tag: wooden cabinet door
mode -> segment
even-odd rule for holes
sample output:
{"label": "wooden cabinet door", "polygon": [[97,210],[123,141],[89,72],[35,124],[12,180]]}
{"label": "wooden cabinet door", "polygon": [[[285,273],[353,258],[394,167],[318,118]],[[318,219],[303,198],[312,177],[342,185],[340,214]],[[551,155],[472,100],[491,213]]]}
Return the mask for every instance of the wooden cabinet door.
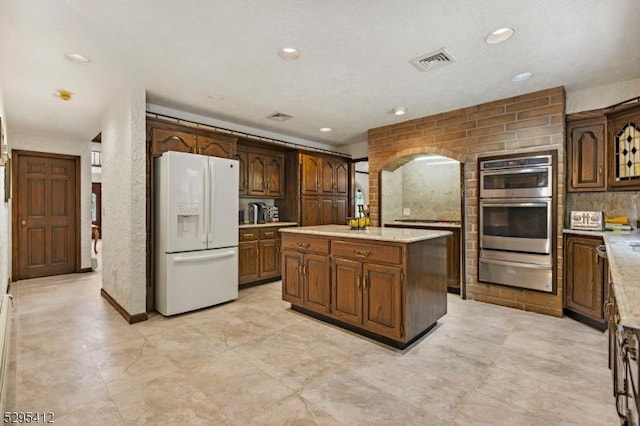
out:
{"label": "wooden cabinet door", "polygon": [[239,196],[247,195],[248,191],[248,152],[239,150],[236,153],[234,158],[239,162]]}
{"label": "wooden cabinet door", "polygon": [[401,312],[402,303],[401,298],[402,294],[401,287],[401,270],[398,268],[374,264],[364,264],[363,271],[363,326],[368,330],[377,334],[397,339],[402,337],[401,328],[402,323]]}
{"label": "wooden cabinet door", "polygon": [[459,295],[460,289],[460,243],[460,230],[454,229],[447,229],[454,234],[447,237],[447,284],[448,288],[456,289]]}
{"label": "wooden cabinet door", "polygon": [[320,189],[322,168],[322,159],[311,155],[301,154],[301,164],[302,168],[301,175],[301,191],[303,195],[316,195],[320,193]]}
{"label": "wooden cabinet door", "polygon": [[265,176],[266,186],[265,195],[271,197],[278,198],[282,198],[284,193],[284,156],[271,156],[267,158]]}
{"label": "wooden cabinet door", "polygon": [[332,197],[321,197],[320,200],[320,225],[332,224],[334,223],[335,211],[335,205],[334,201]]}
{"label": "wooden cabinet door", "polygon": [[282,258],[282,296],[284,300],[296,305],[303,306],[303,293],[302,278],[303,254],[293,250],[284,250]]}
{"label": "wooden cabinet door", "polygon": [[332,279],[331,298],[331,312],[334,317],[345,322],[360,326],[362,323],[362,306],[363,302],[362,293],[362,262],[338,258],[333,258],[331,262]]}
{"label": "wooden cabinet door", "polygon": [[213,138],[198,135],[197,140],[197,154],[227,158],[233,158],[234,155],[235,141],[231,139],[229,140],[224,140],[221,138]]}
{"label": "wooden cabinet door", "polygon": [[240,242],[238,248],[239,258],[238,256],[239,274],[238,279],[240,283],[243,283],[257,280],[259,277],[259,250],[258,241],[251,241],[249,242]]}
{"label": "wooden cabinet door", "polygon": [[310,226],[322,224],[321,223],[320,205],[318,197],[303,197],[301,204],[302,211],[301,214],[301,226]]}
{"label": "wooden cabinet door", "polygon": [[336,195],[348,196],[349,184],[349,169],[347,161],[338,161],[335,166],[334,173],[334,189]]}
{"label": "wooden cabinet door", "polygon": [[609,189],[640,190],[640,107],[635,107],[627,111],[610,116],[607,123],[609,140],[607,158],[608,156],[609,174],[608,185]]}
{"label": "wooden cabinet door", "polygon": [[569,137],[568,144],[568,151],[567,155],[570,168],[568,175],[569,180],[567,188],[567,192],[592,191],[604,191],[606,187],[606,160],[605,152],[606,148],[605,131],[605,125],[604,120],[597,121],[591,120],[583,123],[579,122],[571,123],[568,132]]}
{"label": "wooden cabinet door", "polygon": [[163,152],[170,151],[176,151],[192,153],[196,152],[197,146],[197,139],[196,135],[176,130],[159,128],[155,128],[151,127],[151,148],[153,157],[159,157]]}
{"label": "wooden cabinet door", "polygon": [[247,194],[251,196],[264,196],[266,187],[265,177],[266,173],[266,160],[264,155],[250,152],[248,155],[248,187]]}
{"label": "wooden cabinet door", "polygon": [[596,255],[595,247],[603,243],[601,239],[570,235],[566,237],[565,254],[565,307],[575,312],[589,317],[598,321],[604,321],[603,309],[604,295],[604,261]]}
{"label": "wooden cabinet door", "polygon": [[328,313],[330,309],[330,264],[329,257],[315,254],[306,254],[304,257],[304,268],[303,272],[304,276],[303,285],[304,289],[303,293],[304,307],[322,313]]}
{"label": "wooden cabinet door", "polygon": [[262,240],[259,243],[260,264],[259,269],[259,273],[260,279],[279,275],[280,268],[278,266],[280,262],[279,255],[279,247],[278,240],[274,239]]}
{"label": "wooden cabinet door", "polygon": [[335,190],[335,182],[334,178],[335,172],[334,163],[332,160],[324,159],[322,162],[321,187],[321,193],[324,195],[330,195],[334,194]]}
{"label": "wooden cabinet door", "polygon": [[343,225],[347,223],[348,209],[348,199],[344,197],[337,197],[335,200],[335,215],[333,223],[336,224]]}

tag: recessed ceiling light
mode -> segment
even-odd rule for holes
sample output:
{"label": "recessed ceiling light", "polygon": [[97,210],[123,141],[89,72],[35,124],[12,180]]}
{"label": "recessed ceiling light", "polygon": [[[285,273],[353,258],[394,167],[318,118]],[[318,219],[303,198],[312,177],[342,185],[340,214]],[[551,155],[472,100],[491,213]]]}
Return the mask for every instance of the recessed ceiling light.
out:
{"label": "recessed ceiling light", "polygon": [[321,130],[319,131],[324,132],[330,132],[332,129],[328,127],[324,127],[319,129]]}
{"label": "recessed ceiling light", "polygon": [[394,108],[393,111],[392,111],[394,115],[404,115],[406,112],[406,108],[404,107],[398,107]]}
{"label": "recessed ceiling light", "polygon": [[70,53],[65,55],[66,58],[71,62],[75,64],[86,64],[92,62],[88,58],[80,54],[76,53]]}
{"label": "recessed ceiling light", "polygon": [[505,41],[513,36],[514,32],[514,29],[507,27],[501,28],[494,31],[485,37],[485,42],[489,44],[496,44]]}
{"label": "recessed ceiling light", "polygon": [[533,77],[533,73],[529,72],[521,72],[523,73],[514,74],[516,75],[512,76],[512,81],[517,82],[525,81],[530,79]]}
{"label": "recessed ceiling light", "polygon": [[300,53],[297,49],[290,47],[286,47],[279,50],[278,54],[282,59],[287,60],[294,60],[299,58],[300,54]]}

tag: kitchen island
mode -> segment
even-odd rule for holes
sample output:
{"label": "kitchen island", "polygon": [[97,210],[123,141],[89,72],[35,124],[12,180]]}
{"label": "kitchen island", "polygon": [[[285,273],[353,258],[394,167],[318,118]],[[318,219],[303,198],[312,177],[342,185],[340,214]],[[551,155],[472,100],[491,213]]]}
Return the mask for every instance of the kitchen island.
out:
{"label": "kitchen island", "polygon": [[282,239],[282,288],[283,300],[290,302],[292,309],[397,347],[404,348],[429,331],[447,311],[447,237],[452,233],[445,230],[401,229],[372,227],[365,230],[351,230],[345,225],[323,225],[281,229]]}

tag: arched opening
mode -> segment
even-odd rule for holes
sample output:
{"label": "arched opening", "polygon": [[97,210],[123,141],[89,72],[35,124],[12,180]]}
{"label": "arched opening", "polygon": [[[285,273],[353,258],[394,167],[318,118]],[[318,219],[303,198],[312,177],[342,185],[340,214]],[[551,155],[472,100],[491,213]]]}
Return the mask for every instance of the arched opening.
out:
{"label": "arched opening", "polygon": [[466,298],[465,277],[465,250],[464,189],[465,185],[464,174],[464,156],[436,148],[425,148],[419,151],[414,149],[398,153],[381,167],[378,179],[379,199],[378,208],[379,226],[444,230],[452,231],[452,235],[448,239],[447,270],[448,291]]}

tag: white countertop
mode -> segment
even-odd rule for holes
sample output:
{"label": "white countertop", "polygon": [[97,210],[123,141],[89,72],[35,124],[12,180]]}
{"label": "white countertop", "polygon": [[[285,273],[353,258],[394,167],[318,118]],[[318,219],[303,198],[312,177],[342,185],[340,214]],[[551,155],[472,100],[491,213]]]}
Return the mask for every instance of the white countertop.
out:
{"label": "white countertop", "polygon": [[267,222],[269,223],[253,224],[243,224],[239,225],[239,229],[253,228],[268,227],[277,227],[286,226],[284,227],[293,226],[297,226],[297,222]]}
{"label": "white countertop", "polygon": [[280,229],[280,233],[286,233],[350,238],[370,240],[409,243],[451,235],[450,231],[431,230],[410,228],[393,228],[371,227],[364,230],[352,230],[346,225],[320,225],[312,226]]}
{"label": "white countertop", "polygon": [[385,223],[384,226],[392,226],[397,227],[401,226],[405,227],[424,228],[461,228],[461,224],[456,222],[437,221],[414,222],[396,221],[392,221],[394,222]]}
{"label": "white countertop", "polygon": [[620,324],[626,326],[640,329],[640,231],[605,232],[604,238],[614,293],[620,316]]}

